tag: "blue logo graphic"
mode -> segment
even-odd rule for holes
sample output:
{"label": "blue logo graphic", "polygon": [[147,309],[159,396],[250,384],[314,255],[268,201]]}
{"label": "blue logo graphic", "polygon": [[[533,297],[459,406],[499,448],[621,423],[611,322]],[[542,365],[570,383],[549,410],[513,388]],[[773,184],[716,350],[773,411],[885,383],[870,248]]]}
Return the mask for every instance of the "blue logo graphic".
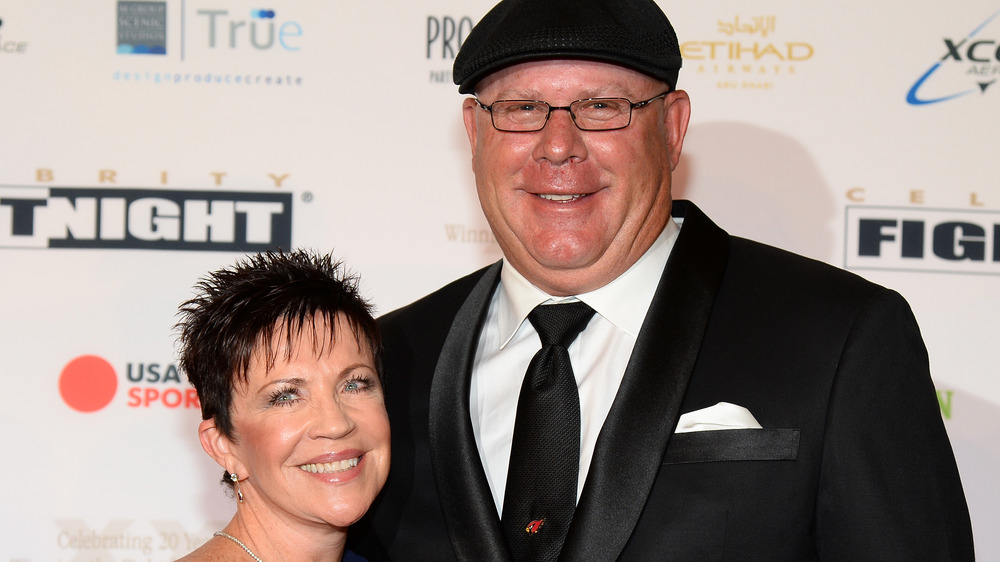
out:
{"label": "blue logo graphic", "polygon": [[988,87],[993,84],[996,80],[977,82],[978,88],[972,88],[936,98],[924,98],[919,95],[919,91],[926,81],[930,79],[942,66],[946,61],[953,60],[963,62],[963,50],[964,46],[964,60],[974,64],[988,64],[993,62],[988,58],[983,58],[982,53],[989,51],[1000,63],[1000,47],[993,51],[998,42],[993,40],[973,40],[977,35],[996,18],[1000,15],[998,11],[985,20],[964,38],[956,43],[950,39],[944,39],[947,52],[941,59],[933,64],[923,75],[919,77],[907,93],[906,102],[912,105],[927,105],[951,100],[976,92],[985,93]]}
{"label": "blue logo graphic", "polygon": [[258,19],[274,19],[275,15],[275,10],[251,10],[251,17]]}

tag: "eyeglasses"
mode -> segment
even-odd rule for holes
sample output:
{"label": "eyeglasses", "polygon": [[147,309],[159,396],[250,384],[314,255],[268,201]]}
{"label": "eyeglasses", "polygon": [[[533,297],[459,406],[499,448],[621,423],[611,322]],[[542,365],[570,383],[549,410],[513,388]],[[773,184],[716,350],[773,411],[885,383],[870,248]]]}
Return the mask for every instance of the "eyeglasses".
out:
{"label": "eyeglasses", "polygon": [[622,129],[630,125],[632,109],[644,107],[653,101],[668,95],[671,91],[666,91],[647,100],[634,103],[624,98],[593,98],[577,100],[566,106],[552,106],[544,101],[532,100],[499,100],[489,105],[484,105],[479,99],[474,98],[479,107],[491,113],[491,122],[496,130],[506,132],[534,132],[543,129],[554,110],[565,110],[569,112],[575,125],[582,131],[606,131]]}

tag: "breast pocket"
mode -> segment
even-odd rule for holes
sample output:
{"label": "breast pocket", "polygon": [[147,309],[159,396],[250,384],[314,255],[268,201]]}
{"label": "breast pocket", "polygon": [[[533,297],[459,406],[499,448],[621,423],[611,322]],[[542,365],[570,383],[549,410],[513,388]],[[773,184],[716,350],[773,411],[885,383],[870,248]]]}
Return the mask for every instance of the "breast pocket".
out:
{"label": "breast pocket", "polygon": [[729,430],[701,431],[675,434],[671,436],[663,464],[682,464],[708,462],[739,461],[795,461],[798,455],[801,429],[737,429]]}

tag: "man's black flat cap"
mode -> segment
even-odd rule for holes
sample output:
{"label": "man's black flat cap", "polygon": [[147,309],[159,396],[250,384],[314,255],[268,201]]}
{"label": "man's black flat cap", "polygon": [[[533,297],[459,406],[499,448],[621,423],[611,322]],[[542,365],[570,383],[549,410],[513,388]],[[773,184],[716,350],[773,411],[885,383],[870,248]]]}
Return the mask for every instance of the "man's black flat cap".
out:
{"label": "man's black flat cap", "polygon": [[475,86],[483,77],[504,67],[531,60],[562,58],[595,60],[625,66],[659,79],[675,87],[682,61],[676,35],[668,19],[653,0],[503,0],[484,16],[467,37],[454,61],[453,79],[462,94],[473,93]]}

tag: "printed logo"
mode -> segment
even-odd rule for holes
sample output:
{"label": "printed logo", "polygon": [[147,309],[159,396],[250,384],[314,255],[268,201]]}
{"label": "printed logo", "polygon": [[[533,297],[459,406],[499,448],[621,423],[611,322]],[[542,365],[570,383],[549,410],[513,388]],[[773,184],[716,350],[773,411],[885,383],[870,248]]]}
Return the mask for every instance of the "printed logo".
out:
{"label": "printed logo", "polygon": [[13,40],[5,39],[4,21],[0,17],[0,55],[7,54],[26,54],[28,45],[27,41]]}
{"label": "printed logo", "polygon": [[276,27],[275,20],[276,14],[274,10],[251,10],[249,22],[239,16],[232,16],[227,9],[204,9],[195,11],[199,19],[198,23],[202,36],[199,43],[211,49],[224,48],[232,50],[249,46],[258,50],[267,50],[273,48],[278,48],[288,51],[299,51],[303,30],[300,24],[294,21],[285,21]]}
{"label": "printed logo", "polygon": [[129,520],[110,520],[102,530],[91,529],[83,520],[55,520],[60,529],[56,541],[60,549],[78,551],[83,551],[77,556],[84,557],[83,552],[97,560],[105,559],[116,560],[123,554],[127,556],[150,555],[154,553],[154,541],[152,537],[130,531],[133,522]]}
{"label": "printed logo", "polygon": [[941,59],[931,65],[929,69],[914,82],[907,94],[906,101],[912,105],[927,105],[948,101],[975,93],[985,94],[1000,73],[1000,41],[997,37],[986,39],[980,36],[1000,14],[998,10],[961,39],[943,38],[945,52]]}
{"label": "printed logo", "polygon": [[489,228],[483,228],[453,223],[444,224],[445,229],[446,241],[454,243],[493,244],[496,240],[492,232]]}
{"label": "printed logo", "polygon": [[[152,69],[123,66],[112,71],[112,80],[122,83],[224,85],[239,86],[302,86],[304,77],[292,70],[261,73],[246,66],[254,55],[273,57],[275,53],[295,54],[303,48],[304,29],[300,23],[282,16],[272,8],[234,9],[231,3],[180,0],[177,11],[168,11],[166,2],[119,0],[117,11],[117,53],[122,54],[142,54],[167,55],[168,29],[172,29],[171,36],[174,45],[167,58],[177,63],[196,63],[199,67],[189,65]],[[281,68],[290,68],[285,63]]]}
{"label": "printed logo", "polygon": [[901,207],[866,207],[848,206],[846,210],[845,247],[845,268],[851,270],[877,269],[885,270],[1000,275],[1000,212],[920,209]]}
{"label": "printed logo", "polygon": [[165,55],[167,38],[167,19],[166,2],[156,2],[119,0],[117,7],[117,53],[125,54]]}
{"label": "printed logo", "polygon": [[75,410],[82,412],[92,412],[102,409],[110,403],[116,394],[118,383],[117,377],[113,368],[107,361],[99,357],[91,355],[85,355],[70,361],[61,372],[59,380],[59,391],[65,403]]}
{"label": "printed logo", "polygon": [[131,408],[150,408],[156,406],[161,406],[169,409],[184,408],[200,409],[200,403],[195,389],[185,384],[181,379],[180,372],[176,364],[172,363],[154,363],[130,362],[126,365],[126,379],[131,385],[127,393],[127,406]]}
{"label": "printed logo", "polygon": [[[129,408],[139,408],[164,407],[169,409],[188,408],[201,409],[195,389],[185,384],[176,363],[127,362],[125,366],[125,381],[128,385],[126,403]],[[111,404],[115,400],[120,380],[115,368],[104,358],[94,355],[84,355],[71,360],[63,369],[59,378],[59,393],[66,405],[79,412],[88,413],[99,411]]]}
{"label": "printed logo", "polygon": [[953,400],[954,390],[943,390],[937,389],[936,392],[939,406],[942,416],[945,420],[949,420],[952,418],[953,406]]}
{"label": "printed logo", "polygon": [[476,23],[468,16],[457,17],[449,15],[427,15],[425,29],[425,58],[436,66],[429,68],[429,82],[452,85],[452,70],[451,65],[458,52]]}
{"label": "printed logo", "polygon": [[291,247],[292,206],[290,193],[210,191],[182,191],[139,189],[0,187],[0,248],[80,248],[252,252]]}
{"label": "printed logo", "polygon": [[78,519],[55,519],[55,523],[59,530],[55,540],[58,549],[71,553],[72,560],[120,561],[163,559],[175,560],[211,539],[211,531],[189,532],[181,521],[161,520],[146,521],[131,519],[111,519],[100,528],[91,527],[86,520]]}
{"label": "printed logo", "polygon": [[748,18],[737,15],[732,18],[717,21],[717,37],[704,40],[685,41],[679,46],[685,62],[685,69],[717,78],[716,87],[722,89],[742,89],[769,90],[774,88],[778,79],[796,74],[798,67],[813,57],[816,49],[809,43],[801,41],[784,41],[778,37],[779,28],[776,15],[761,15]]}
{"label": "printed logo", "polygon": [[466,16],[458,18],[450,16],[435,16],[431,15],[427,17],[426,30],[426,59],[434,58],[453,61],[464,42],[474,26],[473,20]]}

